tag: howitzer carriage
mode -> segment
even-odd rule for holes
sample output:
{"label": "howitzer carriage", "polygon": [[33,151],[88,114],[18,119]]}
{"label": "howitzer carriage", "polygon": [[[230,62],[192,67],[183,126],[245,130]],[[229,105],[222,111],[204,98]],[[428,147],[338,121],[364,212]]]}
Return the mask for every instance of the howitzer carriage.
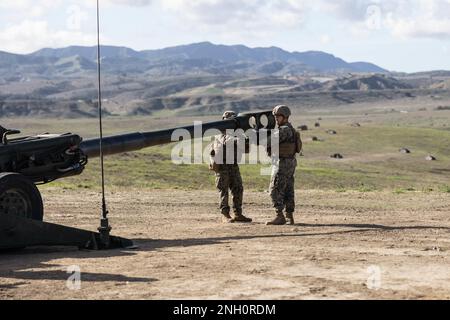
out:
{"label": "howitzer carriage", "polygon": [[[94,249],[103,249],[117,247],[126,247],[133,244],[130,240],[117,237],[111,237],[106,245],[103,241],[99,233],[72,228],[43,222],[44,211],[41,195],[36,185],[48,183],[61,178],[81,174],[87,164],[89,159],[100,155],[100,139],[83,140],[78,134],[47,134],[9,139],[11,135],[20,134],[18,130],[3,130],[2,139],[0,146],[0,249],[12,249],[35,245],[68,245]],[[103,138],[101,143],[103,155],[118,154],[173,142],[172,135],[175,130],[183,129],[192,134],[198,129],[196,125],[150,132],[139,132],[113,136]],[[253,129],[258,131],[262,129],[269,130],[275,128],[275,120],[271,111],[238,114],[237,118],[201,124],[202,134],[211,129],[222,131],[239,129],[246,130]]]}

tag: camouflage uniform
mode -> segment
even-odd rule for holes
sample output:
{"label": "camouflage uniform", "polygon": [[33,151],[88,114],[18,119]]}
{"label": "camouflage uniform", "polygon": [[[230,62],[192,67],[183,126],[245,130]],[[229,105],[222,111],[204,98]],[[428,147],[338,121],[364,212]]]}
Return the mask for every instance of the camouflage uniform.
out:
{"label": "camouflage uniform", "polygon": [[[279,143],[279,150],[278,154],[273,153],[269,146],[268,150],[272,157],[273,166],[270,187],[270,196],[277,215],[274,220],[267,222],[268,225],[282,225],[288,223],[294,225],[295,197],[295,191],[294,187],[295,181],[295,173],[297,165],[296,154],[300,152],[302,145],[301,139],[299,134],[288,120],[291,112],[287,106],[281,105],[274,108],[273,114],[277,117],[282,116],[285,122],[279,125],[278,129],[274,131],[273,136]],[[285,217],[283,214],[284,209],[286,213]]]}
{"label": "camouflage uniform", "polygon": [[[273,162],[272,174],[270,186],[270,194],[273,205],[278,215],[281,215],[285,208],[287,215],[292,215],[295,210],[295,194],[294,189],[295,177],[295,173],[297,165],[297,161],[295,155],[291,157],[280,157]],[[278,131],[273,134],[275,135],[279,135],[279,141],[280,145],[287,142],[291,143],[295,143],[294,127],[289,123],[287,125],[280,127]]]}
{"label": "camouflage uniform", "polygon": [[[245,217],[242,209],[244,189],[238,163],[242,155],[242,149],[238,147],[240,138],[224,134],[223,134],[216,137],[211,149],[211,159],[212,163],[215,163],[214,167],[216,174],[216,188],[218,189],[220,196],[220,209],[222,214],[227,222],[251,222],[252,219]],[[229,195],[229,191],[231,191],[234,217],[230,217]],[[233,154],[231,154],[232,159],[227,158],[226,148],[233,144]],[[236,115],[232,112],[226,112],[223,117],[223,119],[228,119]]]}
{"label": "camouflage uniform", "polygon": [[233,207],[233,211],[235,215],[242,215],[243,192],[244,190],[241,176],[238,164],[229,165],[223,164],[219,166],[219,170],[216,174],[216,186],[219,192],[220,196],[220,210],[223,215],[230,215],[229,196],[229,190],[231,191],[232,197]]}

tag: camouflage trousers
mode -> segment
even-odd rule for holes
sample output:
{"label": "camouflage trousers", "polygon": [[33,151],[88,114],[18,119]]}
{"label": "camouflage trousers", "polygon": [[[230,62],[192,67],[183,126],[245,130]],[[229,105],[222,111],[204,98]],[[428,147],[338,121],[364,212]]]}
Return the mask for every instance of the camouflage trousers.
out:
{"label": "camouflage trousers", "polygon": [[229,197],[229,190],[231,191],[232,197],[233,206],[233,210],[235,214],[242,214],[243,193],[244,189],[240,172],[238,165],[220,165],[219,172],[216,173],[216,186],[219,192],[220,196],[220,209],[222,214],[230,214]]}
{"label": "camouflage trousers", "polygon": [[273,205],[279,215],[282,213],[285,208],[286,213],[290,214],[294,213],[295,209],[295,193],[294,189],[295,179],[295,173],[297,164],[297,160],[295,158],[289,159],[291,158],[286,159],[282,158],[284,159],[279,159],[272,169],[272,174],[270,186],[270,194]]}

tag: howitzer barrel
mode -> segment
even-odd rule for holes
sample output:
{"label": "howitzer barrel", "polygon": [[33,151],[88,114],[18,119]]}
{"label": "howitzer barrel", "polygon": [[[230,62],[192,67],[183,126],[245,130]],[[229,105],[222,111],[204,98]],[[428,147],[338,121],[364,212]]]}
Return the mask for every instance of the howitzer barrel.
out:
{"label": "howitzer barrel", "polygon": [[[241,130],[258,129],[273,129],[275,126],[275,119],[271,111],[260,112],[240,113],[236,118],[232,119],[206,123],[199,125],[195,125],[150,132],[138,132],[113,136],[103,138],[102,145],[104,155],[110,155],[139,150],[145,148],[174,142],[172,139],[173,133],[178,130],[186,130],[192,138],[196,132],[201,132],[203,137],[206,131],[214,129],[221,131],[243,129]],[[90,158],[100,156],[100,138],[83,141],[80,145],[80,149]]]}

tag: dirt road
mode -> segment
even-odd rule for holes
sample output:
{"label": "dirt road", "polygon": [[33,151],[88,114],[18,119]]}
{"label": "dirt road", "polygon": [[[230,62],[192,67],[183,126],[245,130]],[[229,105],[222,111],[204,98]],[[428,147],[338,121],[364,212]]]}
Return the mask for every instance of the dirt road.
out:
{"label": "dirt road", "polygon": [[[450,197],[448,193],[339,192],[325,191],[297,191],[298,214],[296,226],[267,227],[263,224],[273,214],[267,193],[246,193],[246,213],[256,221],[248,225],[222,224],[216,210],[216,192],[117,190],[109,197],[112,226],[115,234],[135,239],[139,246],[138,250],[118,250],[103,252],[78,251],[74,248],[30,248],[18,253],[0,254],[0,299],[369,299],[450,299]],[[96,229],[99,210],[97,193],[90,191],[82,192],[45,189],[47,221],[91,229]],[[67,288],[68,267],[74,265],[79,266],[81,273],[81,289],[73,290]]]}

